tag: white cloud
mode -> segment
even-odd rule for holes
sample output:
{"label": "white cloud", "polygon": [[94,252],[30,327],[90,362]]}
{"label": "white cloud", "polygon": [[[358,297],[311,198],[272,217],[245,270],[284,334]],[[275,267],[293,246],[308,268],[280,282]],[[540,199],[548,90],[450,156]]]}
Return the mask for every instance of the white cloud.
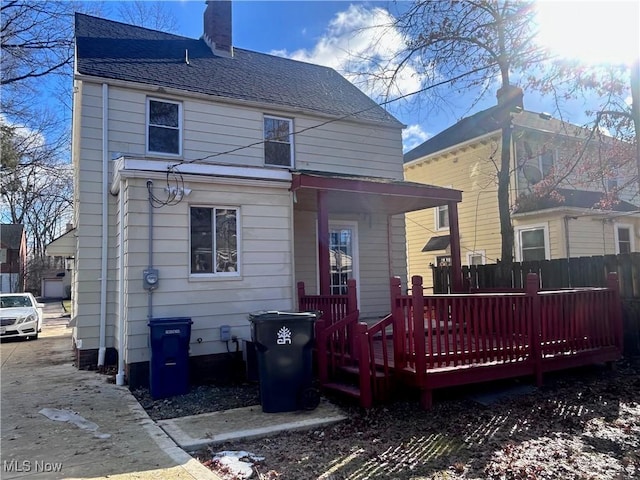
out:
{"label": "white cloud", "polygon": [[392,25],[393,17],[383,8],[367,8],[361,5],[351,5],[344,11],[338,12],[328,25],[324,34],[311,50],[303,49],[291,52],[284,50],[273,51],[272,54],[330,67],[336,70],[374,99],[381,100],[387,93],[389,99],[419,90],[421,86],[420,76],[410,63],[400,69],[391,87],[388,76],[398,67],[398,55],[405,47],[404,37]]}
{"label": "white cloud", "polygon": [[431,135],[423,130],[421,126],[417,124],[413,124],[404,129],[402,133],[403,145],[403,152],[405,153],[416,147],[428,139]]}

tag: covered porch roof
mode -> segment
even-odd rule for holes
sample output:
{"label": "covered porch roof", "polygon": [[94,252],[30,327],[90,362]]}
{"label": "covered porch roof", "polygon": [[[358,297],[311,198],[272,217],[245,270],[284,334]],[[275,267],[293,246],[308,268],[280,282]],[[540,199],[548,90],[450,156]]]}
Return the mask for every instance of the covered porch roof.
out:
{"label": "covered porch roof", "polygon": [[462,285],[457,205],[462,199],[462,191],[424,184],[391,179],[309,171],[292,171],[291,190],[295,196],[296,208],[317,212],[318,230],[318,260],[320,293],[328,296],[330,289],[330,276],[331,254],[329,246],[329,215],[339,213],[393,215],[447,205],[449,218],[452,270],[457,273],[453,275],[454,291],[461,291]]}
{"label": "covered porch roof", "polygon": [[318,209],[316,191],[326,191],[326,207],[330,213],[373,213],[393,215],[445,205],[462,200],[462,192],[458,190],[419,183],[382,178],[340,174],[312,171],[292,171],[291,190],[296,193],[296,202],[302,209],[314,211]]}

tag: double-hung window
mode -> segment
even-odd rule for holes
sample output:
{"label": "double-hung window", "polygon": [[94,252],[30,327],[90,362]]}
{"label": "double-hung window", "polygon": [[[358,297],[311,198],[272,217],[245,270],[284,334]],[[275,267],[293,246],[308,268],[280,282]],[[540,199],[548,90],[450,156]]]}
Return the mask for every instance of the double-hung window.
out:
{"label": "double-hung window", "polygon": [[449,214],[447,205],[436,207],[435,212],[435,222],[436,230],[444,230],[449,228]]}
{"label": "double-hung window", "polygon": [[634,247],[633,242],[633,226],[624,224],[617,224],[614,231],[616,250],[616,254],[624,254],[631,253]]}
{"label": "double-hung window", "polygon": [[227,275],[239,275],[239,270],[238,246],[239,242],[239,208],[227,207],[190,207],[190,271],[192,275],[206,274]]}
{"label": "double-hung window", "polygon": [[287,167],[293,167],[294,162],[293,131],[293,123],[291,119],[269,116],[264,115],[264,159],[265,165]]}
{"label": "double-hung window", "polygon": [[147,152],[154,153],[174,155],[181,155],[182,133],[182,103],[165,100],[148,98],[147,103]]}
{"label": "double-hung window", "polygon": [[514,229],[516,244],[516,261],[532,261],[550,259],[549,238],[547,224],[541,224],[531,226],[515,227]]}
{"label": "double-hung window", "polygon": [[543,178],[549,174],[553,168],[555,164],[555,149],[549,149],[544,151],[539,155],[538,160],[539,168]]}

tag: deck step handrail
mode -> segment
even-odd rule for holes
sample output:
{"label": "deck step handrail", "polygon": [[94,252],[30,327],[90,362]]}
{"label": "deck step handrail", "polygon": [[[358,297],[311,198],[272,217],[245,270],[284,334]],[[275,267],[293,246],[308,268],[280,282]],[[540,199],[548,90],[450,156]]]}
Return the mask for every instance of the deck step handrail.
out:
{"label": "deck step handrail", "polygon": [[[367,327],[366,333],[367,337],[369,358],[368,359],[368,365],[364,365],[368,370],[361,369],[361,377],[368,377],[372,386],[372,400],[386,398],[391,388],[391,380],[390,353],[388,347],[388,334],[387,330],[391,327],[391,338],[394,338],[393,326],[394,328],[394,319],[393,314],[389,314],[377,322]],[[381,357],[376,357],[375,353],[374,342],[381,339]],[[380,378],[379,373],[383,376]]]}

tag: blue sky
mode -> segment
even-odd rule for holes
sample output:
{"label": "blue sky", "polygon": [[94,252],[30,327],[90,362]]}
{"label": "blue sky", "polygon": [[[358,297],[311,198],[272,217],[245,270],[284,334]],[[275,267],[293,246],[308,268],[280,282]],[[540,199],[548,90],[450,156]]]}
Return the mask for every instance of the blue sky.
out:
{"label": "blue sky", "polygon": [[[374,66],[361,59],[375,54],[379,57],[390,56],[403,47],[402,35],[386,28],[384,37],[374,26],[388,25],[393,15],[403,11],[410,3],[406,1],[367,1],[233,0],[233,42],[236,47],[293,58],[334,68],[379,102],[380,85],[373,89],[351,72],[373,70]],[[540,26],[549,46],[567,55],[595,61],[617,59],[622,55],[640,57],[640,0],[538,0],[543,22]],[[437,107],[416,97],[390,105],[386,108],[407,126],[403,134],[405,151],[416,146],[464,117],[495,104],[495,92],[499,86],[497,80],[480,103],[472,104],[475,95],[453,95]],[[206,7],[204,0],[169,0],[162,2],[178,22],[178,30],[174,33],[198,39],[203,32],[203,14]],[[534,92],[525,92],[525,109],[556,114],[556,106],[552,98],[542,98]],[[586,124],[589,120],[583,112],[593,106],[579,101],[563,106],[563,118],[578,124]],[[398,94],[406,94],[424,87],[415,71],[408,68],[400,79]],[[566,21],[573,16],[579,17],[579,21]],[[106,2],[112,8],[119,2]]]}
{"label": "blue sky", "polygon": [[[379,31],[368,27],[389,22],[389,14],[396,14],[407,6],[409,2],[377,1],[362,2],[346,1],[257,1],[235,0],[233,4],[233,42],[236,47],[280,55],[333,67],[375,98],[376,92],[361,84],[348,72],[368,67],[353,59],[372,52],[383,55],[396,51],[401,47],[401,37],[389,31],[380,42]],[[630,49],[637,57],[640,44],[638,23],[640,16],[640,3],[635,0],[584,1],[558,0],[546,0],[542,5],[545,21],[550,29],[547,38],[552,47],[564,47],[568,55],[576,54],[586,56],[602,49],[605,56],[611,56],[611,51],[626,52]],[[454,98],[437,110],[427,108],[417,100],[389,106],[390,112],[406,125],[405,136],[405,150],[415,146],[446,128],[461,118],[496,103],[493,94],[488,94],[480,104],[471,106],[472,96]],[[202,34],[203,14],[206,3],[202,0],[165,1],[166,6],[172,11],[179,24],[179,34],[197,39]],[[525,92],[525,108],[529,110],[554,112],[555,106],[551,99],[545,99],[531,92]],[[581,101],[568,106],[563,113],[568,120],[581,124],[587,121],[583,114],[587,107]],[[418,90],[421,86],[418,78],[409,71],[402,80],[402,94]],[[568,16],[580,10],[580,22],[566,22]],[[498,83],[490,92],[496,92]]]}

